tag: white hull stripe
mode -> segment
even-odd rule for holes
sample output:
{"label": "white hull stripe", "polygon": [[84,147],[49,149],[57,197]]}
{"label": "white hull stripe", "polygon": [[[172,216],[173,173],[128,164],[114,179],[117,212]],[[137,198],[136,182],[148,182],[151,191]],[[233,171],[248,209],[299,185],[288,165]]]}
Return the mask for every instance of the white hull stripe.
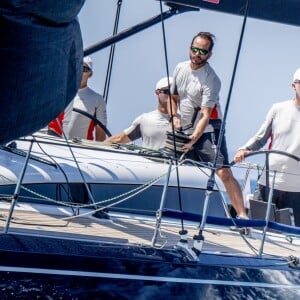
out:
{"label": "white hull stripe", "polygon": [[214,280],[201,279],[185,278],[167,277],[155,276],[133,275],[127,274],[107,273],[95,272],[73,271],[65,270],[32,268],[10,267],[0,266],[0,272],[7,272],[28,273],[43,274],[60,275],[73,276],[92,277],[99,278],[116,279],[135,280],[150,281],[171,282],[175,283],[198,284],[203,284],[235,286],[252,287],[265,288],[288,289],[300,289],[300,285],[292,285],[278,284],[255,282],[236,281]]}

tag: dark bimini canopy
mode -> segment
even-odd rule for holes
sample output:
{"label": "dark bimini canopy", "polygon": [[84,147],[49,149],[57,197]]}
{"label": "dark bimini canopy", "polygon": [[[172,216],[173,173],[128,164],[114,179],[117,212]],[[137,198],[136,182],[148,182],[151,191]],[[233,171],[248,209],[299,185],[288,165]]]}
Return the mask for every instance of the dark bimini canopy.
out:
{"label": "dark bimini canopy", "polygon": [[299,15],[300,7],[300,0],[178,0],[172,1],[163,1],[168,5],[174,5],[174,4],[206,9],[239,15],[244,15],[244,13],[247,2],[249,6],[248,11],[248,16],[251,17],[264,20],[293,25],[300,26],[300,19]]}

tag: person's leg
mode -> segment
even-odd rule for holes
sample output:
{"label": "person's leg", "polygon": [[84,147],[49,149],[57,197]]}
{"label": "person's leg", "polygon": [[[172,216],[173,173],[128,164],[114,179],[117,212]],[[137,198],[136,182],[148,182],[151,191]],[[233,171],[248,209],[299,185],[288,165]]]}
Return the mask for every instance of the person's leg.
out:
{"label": "person's leg", "polygon": [[266,191],[266,187],[260,184],[258,184],[255,189],[254,194],[254,200],[258,201],[262,201],[267,202]]}
{"label": "person's leg", "polygon": [[[295,225],[299,227],[300,227],[300,193],[298,192],[290,192],[282,191],[274,189],[273,192],[272,203],[274,203],[275,204],[277,209],[292,208],[293,210]],[[266,188],[264,185],[258,184],[255,191],[254,196],[254,200],[262,201],[267,202],[268,200],[268,193],[266,192]]]}
{"label": "person's leg", "polygon": [[300,193],[298,192],[289,192],[281,191],[281,194],[278,200],[277,205],[278,209],[288,208],[292,208],[294,217],[295,225],[296,226],[300,227]]}
{"label": "person's leg", "polygon": [[216,173],[222,181],[224,185],[229,198],[233,206],[236,211],[238,216],[243,218],[247,218],[247,214],[244,207],[243,198],[242,192],[239,184],[235,178],[234,177],[230,168],[221,168],[216,171]]}
{"label": "person's leg", "polygon": [[[223,136],[220,149],[220,153],[217,160],[217,167],[220,166],[216,171],[216,173],[222,181],[225,187],[228,196],[233,206],[236,211],[238,217],[244,218],[248,218],[244,205],[243,196],[241,188],[238,182],[233,175],[232,171],[229,167],[229,161],[225,135]],[[216,137],[215,136],[217,142],[219,138],[219,131],[217,130],[215,131]]]}
{"label": "person's leg", "polygon": [[[247,218],[247,214],[244,205],[242,192],[239,184],[236,179],[235,179],[229,166],[228,155],[225,137],[223,137],[220,149],[219,154],[216,161],[216,173],[222,181],[224,185],[229,198],[233,206],[237,213],[237,215],[243,218]],[[195,153],[199,161],[208,162],[213,162],[215,158],[215,145],[218,141],[219,135],[219,130],[214,133],[207,133],[203,134],[197,143],[195,143],[194,148]]]}

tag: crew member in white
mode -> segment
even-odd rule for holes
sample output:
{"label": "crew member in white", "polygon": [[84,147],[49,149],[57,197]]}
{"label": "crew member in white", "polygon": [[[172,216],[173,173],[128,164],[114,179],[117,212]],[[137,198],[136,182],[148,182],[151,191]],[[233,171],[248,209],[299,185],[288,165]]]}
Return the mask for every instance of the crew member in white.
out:
{"label": "crew member in white", "polygon": [[106,104],[102,96],[90,88],[87,84],[89,79],[93,74],[93,64],[91,58],[88,56],[84,57],[83,64],[83,71],[81,84],[76,96],[73,100],[73,106],[69,105],[64,111],[63,128],[65,134],[68,138],[72,138],[77,137],[92,140],[101,141],[105,140],[106,136],[105,132],[100,126],[96,124],[89,118],[77,112],[73,111],[73,107],[79,109],[91,115],[96,118],[105,126],[107,126],[107,119]]}
{"label": "crew member in white", "polygon": [[[276,103],[272,106],[267,114],[265,121],[255,135],[244,145],[238,150],[234,158],[235,163],[243,161],[246,155],[253,151],[258,150],[266,144],[270,138],[270,150],[276,150],[283,151],[296,156],[300,158],[300,140],[299,136],[300,130],[300,67],[294,74],[292,87],[295,92],[295,97],[287,101]],[[277,154],[269,154],[270,181],[271,184],[276,170],[274,185],[273,197],[272,200],[279,209],[288,207],[293,208],[294,213],[295,225],[300,227],[300,164],[291,158]],[[265,190],[266,190],[266,175],[264,170],[254,195],[255,200],[260,200],[267,201]]]}
{"label": "crew member in white", "polygon": [[137,139],[142,138],[142,146],[146,148],[157,150],[164,147],[166,139],[166,132],[171,129],[170,124],[170,118],[168,114],[167,107],[170,100],[170,91],[169,86],[172,82],[172,78],[165,77],[157,82],[155,92],[158,102],[157,109],[148,113],[144,113],[136,118],[133,122],[130,127],[121,132],[120,133],[110,137],[106,141],[118,143],[128,143]]}
{"label": "crew member in white", "polygon": [[[200,32],[192,38],[189,51],[190,60],[178,64],[175,69],[173,75],[173,83],[171,87],[172,99],[172,110],[168,113],[172,114],[173,122],[175,128],[184,127],[190,123],[193,117],[194,113],[198,111],[196,121],[193,127],[185,132],[189,134],[190,142],[184,144],[182,148],[188,158],[198,161],[209,163],[213,162],[216,154],[215,149],[219,139],[222,116],[219,100],[219,94],[221,86],[221,82],[214,70],[208,62],[212,54],[214,43],[214,35],[208,32]],[[234,207],[238,217],[248,219],[244,206],[242,193],[241,189],[230,168],[228,160],[228,154],[225,137],[223,135],[219,154],[217,158],[217,166],[216,173],[223,182],[231,202]],[[180,111],[180,119],[176,116],[178,108]]]}

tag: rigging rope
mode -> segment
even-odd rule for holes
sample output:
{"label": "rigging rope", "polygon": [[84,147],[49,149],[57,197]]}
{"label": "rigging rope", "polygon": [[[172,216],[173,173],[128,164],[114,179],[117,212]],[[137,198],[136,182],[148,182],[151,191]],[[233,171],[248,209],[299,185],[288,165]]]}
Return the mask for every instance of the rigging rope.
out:
{"label": "rigging rope", "polygon": [[[209,195],[209,192],[212,191],[214,185],[217,161],[220,152],[221,146],[222,141],[225,134],[225,128],[228,111],[231,98],[231,95],[233,87],[235,76],[239,59],[240,52],[245,30],[247,18],[248,16],[248,7],[249,1],[247,0],[244,12],[243,24],[242,25],[237,52],[231,79],[230,86],[226,103],[225,107],[224,114],[220,129],[220,132],[217,145],[215,152],[215,155],[214,160],[212,164],[212,171],[207,183],[207,190],[208,192],[206,200],[207,204],[206,206],[208,210]],[[206,220],[205,220],[207,215],[207,211],[203,212],[204,216],[200,226],[199,232],[199,236],[202,236],[202,232],[204,228]]]}
{"label": "rigging rope", "polygon": [[[107,69],[106,77],[103,94],[103,97],[106,103],[107,103],[108,95],[110,84],[112,69],[114,57],[115,48],[115,44],[112,44],[110,50],[109,59]],[[117,9],[114,26],[113,35],[113,36],[117,34],[121,8],[122,2],[122,0],[117,0]]]}
{"label": "rigging rope", "polygon": [[[176,153],[175,129],[173,122],[171,122],[173,138],[174,155],[174,159],[176,167],[176,172],[177,188],[178,194],[179,208],[182,212],[182,201],[180,184],[178,168],[177,166],[178,164],[178,159]],[[170,73],[169,72],[169,67],[167,50],[166,39],[165,29],[163,16],[162,1],[159,1],[160,5],[161,19],[162,30],[163,38],[164,50],[165,60],[165,64],[168,81],[168,85],[170,86],[169,77]],[[171,95],[170,93],[169,98],[169,102],[171,111],[171,115],[173,115],[171,101],[172,103]],[[181,223],[182,231],[184,231],[184,227],[183,220],[182,218]]]}

